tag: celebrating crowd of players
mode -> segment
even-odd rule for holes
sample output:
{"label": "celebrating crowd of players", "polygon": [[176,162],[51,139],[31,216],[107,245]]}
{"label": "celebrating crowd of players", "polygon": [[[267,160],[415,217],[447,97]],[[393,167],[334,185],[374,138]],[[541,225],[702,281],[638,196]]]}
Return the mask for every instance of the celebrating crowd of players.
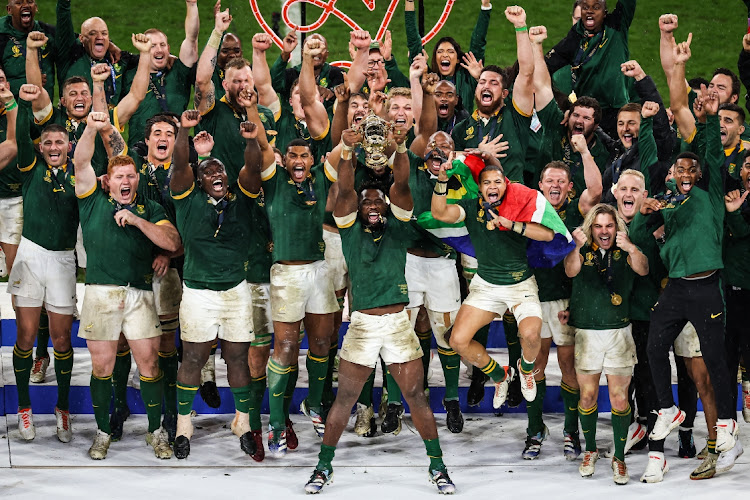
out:
{"label": "celebrating crowd of players", "polygon": [[[319,33],[306,36],[299,66],[287,67],[299,41],[295,32],[285,35],[281,56],[269,66],[270,36],[261,33],[244,42],[229,32],[231,13],[216,2],[211,37],[200,51],[197,0],[186,0],[185,36],[175,57],[165,34],[154,27],[132,36],[133,54],[110,41],[106,21],[92,16],[75,33],[70,0],[57,0],[55,27],[38,21],[35,0],[8,0],[8,14],[0,25],[0,244],[5,255],[18,330],[12,357],[18,392],[18,430],[25,441],[36,437],[28,383],[44,381],[52,341],[57,388],[57,438],[70,442],[71,327],[76,313],[76,268],[85,268],[86,288],[78,335],[86,340],[92,359],[91,398],[98,429],[89,452],[92,459],[105,459],[111,442],[120,439],[129,412],[126,395],[133,357],[148,418],[146,440],[159,458],[190,456],[193,401],[198,392],[209,406],[219,407],[214,355],[219,344],[236,410],[231,426],[243,451],[259,462],[266,456],[260,409],[266,388],[270,402],[267,451],[279,457],[299,444],[288,413],[297,380],[300,339],[306,334],[309,390],[301,408],[322,440],[318,464],[304,490],[315,494],[333,479],[333,454],[356,404],[355,434],[369,437],[378,432],[372,393],[375,365],[382,362],[388,401],[380,408],[381,432],[399,434],[405,398],[430,460],[429,476],[441,493],[453,493],[426,388],[433,335],[445,380],[446,427],[455,434],[464,428],[457,389],[461,359],[469,366],[472,381],[465,404],[478,406],[489,378],[494,382],[493,406],[528,404],[528,427],[522,458],[536,459],[550,434],[544,423],[545,369],[555,341],[565,413],[562,447],[566,460],[580,460],[580,475],[590,478],[601,455],[596,442],[598,381],[606,374],[615,444],[608,454],[615,483],[629,482],[625,453],[648,446],[650,455],[641,481],[660,482],[668,470],[663,441],[679,426],[679,456],[703,458],[690,479],[705,479],[730,469],[742,451],[736,418],[738,368],[750,359],[750,333],[741,317],[750,282],[744,261],[750,254],[750,143],[745,142],[745,111],[738,106],[741,78],[750,84],[750,34],[743,39],[738,73],[719,67],[709,80],[685,81],[692,34],[676,43],[677,15],[660,16],[660,56],[669,87],[669,110],[650,76],[629,56],[628,35],[637,0],[579,0],[573,3],[573,28],[553,47],[546,47],[547,28],[529,25],[522,7],[508,6],[494,28],[516,30],[517,64],[501,68],[484,53],[493,5],[482,0],[468,52],[451,36],[439,39],[429,57],[420,43],[413,0],[404,1],[408,55],[399,68],[390,33],[377,42],[365,31],[351,32],[349,72],[327,64],[328,42]],[[535,218],[510,219],[508,206],[535,195],[571,233],[570,252],[552,267],[531,267],[527,253],[528,241],[551,242],[556,232]],[[474,251],[455,251],[419,222],[426,216],[436,223],[467,230]],[[511,360],[501,367],[485,350],[490,322],[502,318]],[[699,394],[708,426],[708,442],[699,454],[691,436]],[[455,173],[453,160],[480,162],[474,197]],[[337,393],[331,390],[346,294],[352,318],[339,353]],[[750,375],[742,369],[743,418],[750,422]],[[672,398],[669,350],[675,351],[680,409]],[[373,148],[367,126],[380,121],[388,136]]]}

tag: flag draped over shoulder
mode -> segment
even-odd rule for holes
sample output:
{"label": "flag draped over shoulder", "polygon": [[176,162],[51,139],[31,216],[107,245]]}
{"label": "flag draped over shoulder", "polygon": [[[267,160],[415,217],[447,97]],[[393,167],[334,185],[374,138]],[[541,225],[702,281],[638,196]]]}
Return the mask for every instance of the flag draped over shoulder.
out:
{"label": "flag draped over shoulder", "polygon": [[[571,235],[553,207],[544,197],[542,193],[519,184],[507,182],[503,202],[495,208],[498,214],[512,221],[538,223],[553,230],[556,234],[551,242],[529,241],[527,248],[527,255],[530,267],[545,268],[553,267],[563,259],[575,246]],[[454,203],[460,199],[479,198],[478,186],[476,180],[479,172],[484,165],[476,162],[476,157],[470,156],[454,160],[451,168],[448,172],[449,178],[447,202]],[[418,216],[418,224],[461,253],[476,257],[475,252],[464,223],[447,224],[434,219],[429,211]]]}

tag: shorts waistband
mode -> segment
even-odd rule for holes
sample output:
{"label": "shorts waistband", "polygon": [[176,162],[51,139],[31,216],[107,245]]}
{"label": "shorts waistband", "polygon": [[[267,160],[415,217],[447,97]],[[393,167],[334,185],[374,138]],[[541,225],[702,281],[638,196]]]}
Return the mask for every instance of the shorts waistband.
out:
{"label": "shorts waistband", "polygon": [[22,236],[19,244],[19,248],[22,245],[41,253],[56,257],[74,257],[74,249],[58,251],[49,250]]}

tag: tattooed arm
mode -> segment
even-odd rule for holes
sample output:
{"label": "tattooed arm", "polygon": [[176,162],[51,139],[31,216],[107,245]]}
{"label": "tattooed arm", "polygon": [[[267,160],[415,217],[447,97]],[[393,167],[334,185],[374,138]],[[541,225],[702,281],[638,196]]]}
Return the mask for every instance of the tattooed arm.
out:
{"label": "tattooed arm", "polygon": [[213,73],[216,65],[218,52],[223,34],[228,28],[233,18],[229,13],[229,8],[221,12],[220,7],[215,9],[215,26],[200,58],[197,65],[196,76],[194,100],[194,106],[203,116],[214,107],[215,99],[215,89],[212,80]]}

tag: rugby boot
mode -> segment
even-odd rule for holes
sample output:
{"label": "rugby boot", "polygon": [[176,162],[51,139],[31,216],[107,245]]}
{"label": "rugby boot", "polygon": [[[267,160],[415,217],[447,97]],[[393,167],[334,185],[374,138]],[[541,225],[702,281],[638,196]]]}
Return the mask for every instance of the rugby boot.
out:
{"label": "rugby boot", "polygon": [[599,457],[598,451],[585,451],[583,457],[582,462],[579,467],[579,472],[582,477],[590,477],[594,475],[595,469],[595,463],[598,461]]}
{"label": "rugby boot", "polygon": [[176,436],[177,416],[171,413],[165,413],[162,422],[162,426],[167,434],[169,444],[173,444]]}
{"label": "rugby boot", "polygon": [[201,370],[200,387],[200,394],[205,403],[212,408],[219,408],[221,404],[221,398],[215,380],[215,355],[210,355],[207,362]]}
{"label": "rugby boot", "polygon": [[542,431],[533,436],[527,436],[524,449],[522,453],[522,458],[526,460],[532,460],[538,458],[541,450],[542,443],[549,435],[549,430],[546,425]]}
{"label": "rugby boot", "polygon": [[287,443],[286,430],[278,430],[269,425],[268,444],[268,450],[271,455],[278,458],[285,456],[287,452]]}
{"label": "rugby boot", "polygon": [[404,412],[403,404],[389,403],[383,420],[381,424],[381,430],[383,434],[393,433],[394,436],[399,434],[402,428],[402,416]]}
{"label": "rugby boot", "polygon": [[477,367],[472,367],[471,374],[471,382],[467,394],[467,406],[479,406],[485,395],[485,383],[491,378],[485,374]]}
{"label": "rugby boot", "polygon": [[94,440],[92,445],[88,451],[90,458],[97,460],[101,460],[106,458],[107,453],[111,440],[110,435],[101,430],[97,430]]}
{"label": "rugby boot", "polygon": [[153,449],[156,457],[160,459],[171,459],[173,452],[169,445],[166,431],[161,427],[153,432],[146,433],[146,441]]}
{"label": "rugby boot", "polygon": [[110,416],[111,441],[115,442],[120,440],[123,434],[123,429],[124,423],[130,415],[130,411],[127,406],[123,408],[115,408]]}
{"label": "rugby boot", "polygon": [[265,457],[265,451],[264,447],[263,442],[262,430],[251,430],[251,436],[255,443],[255,453],[251,454],[251,458],[257,462],[262,462]]}
{"label": "rugby boot", "polygon": [[56,428],[56,433],[58,440],[64,443],[70,442],[72,438],[72,428],[69,411],[65,410],[61,410],[55,406]]}
{"label": "rugby boot", "polygon": [[499,382],[495,382],[495,389],[493,399],[493,408],[498,409],[507,401],[510,385],[514,377],[515,372],[512,367],[504,366],[505,376],[503,380]]}
{"label": "rugby boot", "polygon": [[451,433],[458,433],[462,432],[464,424],[464,419],[460,409],[459,400],[453,400],[447,401],[443,400],[443,405],[446,411],[447,416],[446,419],[446,424]]}
{"label": "rugby boot", "polygon": [[35,437],[35,427],[31,408],[27,408],[21,409],[19,407],[18,414],[18,429],[20,433],[22,438],[26,441],[32,441]]}
{"label": "rugby boot", "polygon": [[306,484],[304,488],[307,494],[315,494],[319,493],[324,486],[333,482],[333,471],[315,469],[309,480]]}
{"label": "rugby boot", "polygon": [[522,392],[521,378],[514,368],[512,377],[509,382],[509,387],[506,400],[506,403],[509,408],[515,408],[519,406],[524,399]]}
{"label": "rugby boot", "polygon": [[705,458],[702,462],[690,475],[690,480],[700,480],[713,478],[717,471],[717,462],[719,457],[719,453],[714,453],[708,452]]}
{"label": "rugby boot", "polygon": [[571,461],[575,461],[581,453],[582,449],[581,448],[580,440],[578,432],[574,433],[570,433],[564,432],[564,455],[566,460]]}
{"label": "rugby boot", "polygon": [[298,446],[298,438],[294,429],[292,421],[288,418],[285,423],[285,427],[287,446],[288,450],[295,450]]}
{"label": "rugby boot", "polygon": [[325,430],[325,422],[322,416],[316,411],[308,405],[307,399],[302,401],[300,407],[300,411],[308,417],[311,421],[313,425],[315,431],[319,438],[323,438]]}
{"label": "rugby boot", "polygon": [[429,477],[430,481],[436,485],[440,494],[452,494],[456,492],[456,488],[449,476],[447,470],[443,469],[444,470],[435,469],[437,470],[429,470]]}
{"label": "rugby boot", "polygon": [[47,370],[50,364],[50,358],[48,355],[43,357],[36,357],[34,361],[30,375],[30,383],[42,383],[45,381],[46,375]]}
{"label": "rugby boot", "polygon": [[611,466],[613,473],[613,479],[615,483],[619,485],[623,485],[628,483],[630,477],[625,462],[614,457],[612,459]]}
{"label": "rugby boot", "polygon": [[374,410],[372,406],[367,406],[361,403],[357,403],[356,414],[356,418],[354,428],[355,433],[359,436],[364,437],[372,437],[376,435],[377,431],[377,427],[374,415]]}

